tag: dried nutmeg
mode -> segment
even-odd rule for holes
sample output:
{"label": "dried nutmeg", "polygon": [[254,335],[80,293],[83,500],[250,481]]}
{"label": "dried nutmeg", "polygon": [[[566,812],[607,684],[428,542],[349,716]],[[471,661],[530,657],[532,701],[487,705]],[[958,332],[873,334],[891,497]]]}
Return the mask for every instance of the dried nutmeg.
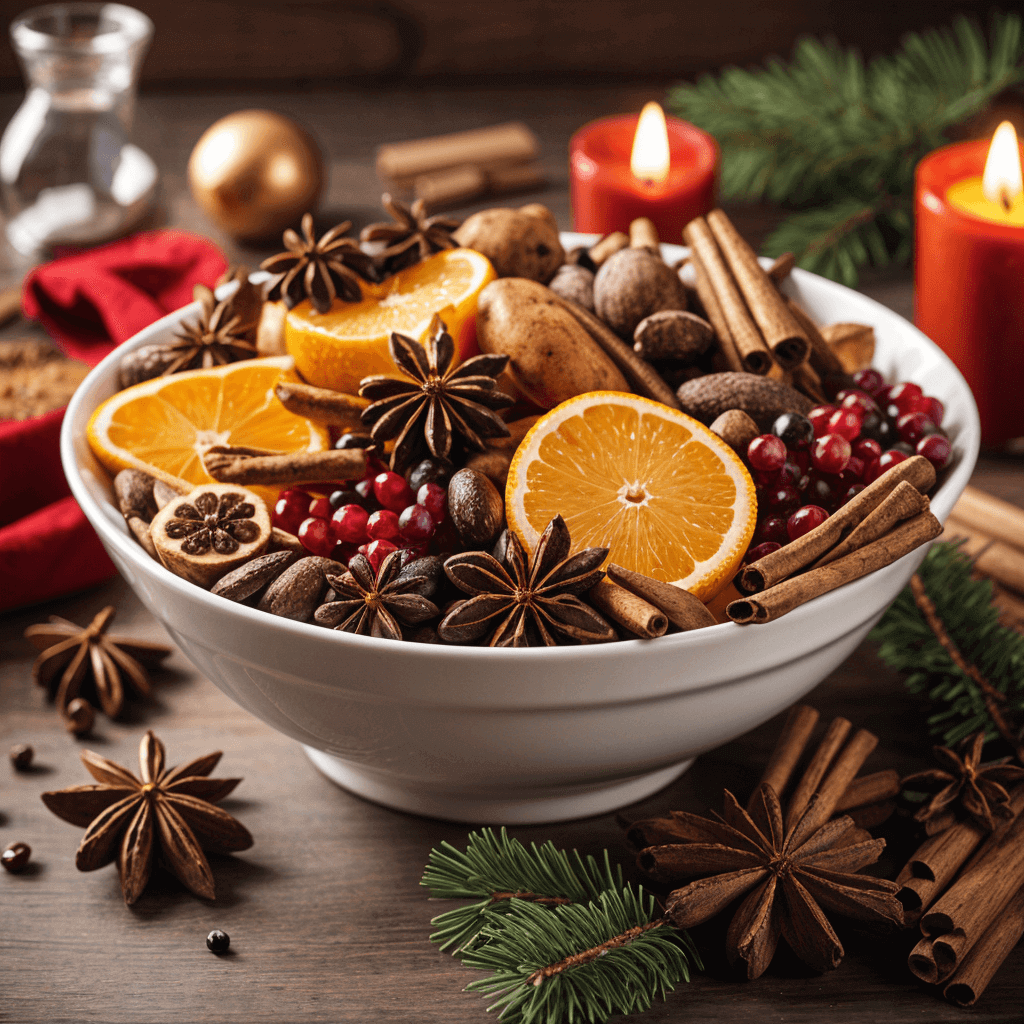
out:
{"label": "dried nutmeg", "polygon": [[157,514],[151,525],[151,535],[160,561],[173,573],[208,589],[220,578],[264,551],[271,537],[270,518],[263,500],[253,492],[234,484],[210,484],[199,486],[189,493],[170,502]]}
{"label": "dried nutmeg", "polygon": [[257,606],[261,610],[282,617],[305,622],[310,622],[328,587],[328,583],[324,575],[324,568],[328,566],[342,572],[345,567],[324,557],[310,556],[300,559],[283,571],[269,587]]}
{"label": "dried nutmeg", "polygon": [[482,472],[465,468],[456,473],[451,479],[448,490],[448,510],[452,522],[465,544],[471,549],[483,549],[492,545],[505,526],[504,501],[494,485]]}
{"label": "dried nutmeg", "polygon": [[648,361],[663,360],[673,360],[686,364],[692,364],[709,349],[715,337],[712,325],[702,318],[684,310],[664,310],[651,314],[638,324],[633,335],[635,352]]}
{"label": "dried nutmeg", "polygon": [[472,215],[452,234],[458,245],[480,251],[490,260],[499,277],[526,278],[546,284],[565,259],[557,228],[553,226],[550,217],[537,215],[536,204],[531,204],[529,211],[498,208],[481,211]]}
{"label": "dried nutmeg", "polygon": [[91,704],[83,698],[76,698],[67,705],[64,714],[65,726],[68,732],[76,736],[82,736],[88,734],[92,729],[95,718],[95,711]]}
{"label": "dried nutmeg", "polygon": [[290,550],[282,550],[256,557],[223,577],[211,588],[211,593],[241,603],[256,594],[276,579],[291,565],[296,561],[297,554]]}
{"label": "dried nutmeg", "polygon": [[0,855],[0,862],[6,870],[12,873],[20,872],[29,862],[31,855],[31,848],[23,842],[13,842]]}
{"label": "dried nutmeg", "polygon": [[26,771],[31,767],[34,755],[34,751],[31,745],[25,744],[18,744],[10,748],[9,755],[12,765],[17,771]]}
{"label": "dried nutmeg", "polygon": [[564,264],[557,272],[549,284],[549,288],[557,294],[578,304],[593,312],[594,308],[594,273],[581,265]]}
{"label": "dried nutmeg", "polygon": [[594,291],[595,312],[617,334],[624,339],[630,339],[639,323],[651,314],[664,310],[685,310],[687,303],[686,290],[677,273],[648,248],[624,248],[613,254],[602,264],[595,278]]}
{"label": "dried nutmeg", "polygon": [[710,425],[709,429],[723,440],[742,458],[746,457],[747,449],[751,441],[761,433],[759,427],[746,413],[738,409],[730,409],[718,416]]}
{"label": "dried nutmeg", "polygon": [[681,385],[676,392],[682,411],[706,424],[710,424],[723,413],[731,409],[739,409],[751,417],[762,431],[767,431],[778,416],[784,412],[797,412],[805,415],[814,405],[813,401],[790,386],[764,376],[741,372],[729,371],[705,375]]}
{"label": "dried nutmeg", "polygon": [[466,467],[479,471],[489,478],[502,493],[505,488],[513,452],[493,450],[475,454],[467,460]]}

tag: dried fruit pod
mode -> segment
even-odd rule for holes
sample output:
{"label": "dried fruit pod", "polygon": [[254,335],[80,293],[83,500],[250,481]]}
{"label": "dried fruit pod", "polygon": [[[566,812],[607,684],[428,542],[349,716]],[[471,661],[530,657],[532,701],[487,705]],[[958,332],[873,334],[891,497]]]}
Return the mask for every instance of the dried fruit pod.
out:
{"label": "dried fruit pod", "polygon": [[712,325],[702,318],[684,310],[661,310],[643,319],[637,326],[633,334],[634,351],[648,361],[661,360],[674,360],[687,364],[693,363],[709,349],[715,337]]}
{"label": "dried fruit pod", "polygon": [[488,258],[500,277],[526,278],[544,283],[550,279],[565,259],[557,228],[546,218],[519,210],[495,208],[474,213],[452,234],[458,245],[476,250]]}
{"label": "dried fruit pod", "polygon": [[227,574],[213,585],[211,593],[238,602],[244,601],[256,594],[275,580],[290,566],[296,561],[297,554],[290,550],[282,550],[259,556]]}
{"label": "dried fruit pod", "polygon": [[154,558],[158,557],[151,536],[150,523],[159,510],[154,495],[155,478],[146,473],[136,469],[125,469],[118,473],[113,482],[115,497],[129,529],[149,555]]}
{"label": "dried fruit pod", "polygon": [[702,376],[681,385],[676,392],[682,411],[708,425],[727,410],[738,409],[752,418],[762,432],[769,430],[775,419],[785,411],[806,414],[815,404],[808,398],[788,385],[764,376],[742,372],[729,371]]}
{"label": "dried fruit pod", "polygon": [[31,767],[34,756],[34,750],[32,746],[27,744],[18,744],[11,747],[9,753],[9,757],[14,768],[19,771],[26,771]]}
{"label": "dried fruit pod", "polygon": [[594,287],[595,313],[623,339],[631,338],[638,324],[651,314],[664,310],[685,310],[687,303],[686,290],[677,273],[660,258],[647,248],[624,248],[610,256],[601,266],[595,278]]}
{"label": "dried fruit pod", "polygon": [[95,718],[95,710],[89,702],[82,698],[76,698],[67,705],[64,711],[64,719],[66,730],[76,736],[86,735],[91,731]]}
{"label": "dried fruit pod", "polygon": [[741,457],[745,459],[748,446],[752,440],[760,434],[760,429],[751,417],[739,409],[730,409],[718,416],[710,425],[709,429],[720,437]]}
{"label": "dried fruit pod", "polygon": [[472,469],[464,468],[456,473],[451,479],[448,490],[448,511],[452,522],[465,544],[472,549],[483,549],[492,545],[505,526],[504,501],[492,482],[482,473]]}
{"label": "dried fruit pod", "polygon": [[549,285],[552,291],[561,296],[577,303],[592,312],[594,311],[594,273],[580,265],[563,264],[558,270]]}
{"label": "dried fruit pod", "polygon": [[164,344],[150,344],[134,349],[122,356],[119,366],[119,388],[124,389],[159,376],[175,362],[176,355]]}
{"label": "dried fruit pod", "polygon": [[162,508],[151,523],[151,535],[159,559],[171,572],[208,589],[219,579],[265,550],[271,537],[270,517],[264,502],[257,494],[238,485],[226,484],[210,484],[197,487],[186,495],[177,497]]}
{"label": "dried fruit pod", "polygon": [[340,570],[340,564],[321,557],[310,556],[299,560],[283,571],[269,587],[257,606],[261,610],[281,617],[307,622],[311,620],[328,587],[324,571],[325,565],[333,565]]}
{"label": "dried fruit pod", "polygon": [[498,490],[503,492],[506,485],[513,452],[514,450],[491,450],[472,455],[466,462],[466,467],[482,473],[489,478]]}
{"label": "dried fruit pod", "polygon": [[0,863],[8,872],[15,873],[22,871],[27,865],[31,857],[31,848],[23,842],[14,842],[7,846],[0,856]]}
{"label": "dried fruit pod", "polygon": [[874,329],[869,325],[853,323],[836,323],[820,328],[821,334],[833,353],[837,356],[845,372],[852,373],[870,366],[874,355],[875,345]]}

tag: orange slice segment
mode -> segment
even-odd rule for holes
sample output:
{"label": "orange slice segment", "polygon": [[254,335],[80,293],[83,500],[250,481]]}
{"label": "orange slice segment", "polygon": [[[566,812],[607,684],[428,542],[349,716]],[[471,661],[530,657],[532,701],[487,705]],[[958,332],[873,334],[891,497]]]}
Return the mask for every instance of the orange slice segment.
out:
{"label": "orange slice segment", "polygon": [[[289,356],[241,361],[212,369],[188,371],[146,381],[117,393],[94,412],[87,427],[87,438],[96,457],[112,475],[126,468],[136,468],[173,483],[179,479],[196,485],[212,481],[202,465],[201,456],[212,445],[230,444],[279,451],[320,451],[330,447],[326,429],[286,410],[274,395],[274,386],[283,379],[297,381]],[[251,488],[268,500],[273,500],[279,488]]]}
{"label": "orange slice segment", "polygon": [[388,338],[394,330],[422,341],[434,314],[439,312],[455,342],[457,363],[476,353],[476,314],[478,293],[497,275],[486,257],[472,249],[446,250],[401,272],[379,284],[363,284],[363,300],[354,304],[336,300],[328,313],[318,314],[307,299],[288,313],[285,320],[285,342],[300,374],[310,384],[355,394],[361,378],[374,374],[394,374],[395,370],[388,351]]}
{"label": "orange slice segment", "polygon": [[591,392],[566,401],[540,418],[526,436],[512,460],[506,490],[508,525],[532,551],[551,517],[561,513],[571,532],[574,552],[592,546],[610,547],[609,561],[688,590],[706,602],[733,579],[756,525],[755,486],[741,460],[720,438],[691,417],[646,398],[614,392]]}

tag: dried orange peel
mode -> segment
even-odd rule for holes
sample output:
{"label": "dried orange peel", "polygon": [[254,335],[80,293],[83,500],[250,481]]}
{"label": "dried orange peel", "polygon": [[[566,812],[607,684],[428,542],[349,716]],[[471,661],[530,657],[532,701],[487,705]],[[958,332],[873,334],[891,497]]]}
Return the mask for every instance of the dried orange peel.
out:
{"label": "dried orange peel", "polygon": [[570,399],[541,417],[526,435],[511,463],[506,490],[506,513],[509,526],[531,551],[553,515],[561,514],[569,527],[575,551],[597,546],[610,548],[609,560],[630,569],[686,589],[703,601],[709,601],[733,579],[757,524],[754,482],[740,459],[720,438],[691,417],[646,398],[617,392],[591,392]]}

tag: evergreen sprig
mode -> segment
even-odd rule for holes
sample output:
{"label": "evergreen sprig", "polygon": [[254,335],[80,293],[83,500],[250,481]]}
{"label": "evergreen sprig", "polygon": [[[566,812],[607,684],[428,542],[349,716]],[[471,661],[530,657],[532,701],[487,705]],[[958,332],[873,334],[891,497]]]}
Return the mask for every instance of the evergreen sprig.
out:
{"label": "evergreen sprig", "polygon": [[864,265],[908,260],[911,251],[914,168],[923,155],[949,142],[949,130],[984,108],[993,97],[1024,79],[1024,23],[1017,14],[995,14],[988,41],[977,25],[962,16],[949,27],[906,36],[898,53],[866,63],[856,51],[810,37],[798,42],[789,63],[775,58],[759,69],[727,68],[717,75],[673,87],[666,100],[670,110],[714,134],[722,149],[721,192],[726,199],[775,202],[801,211],[782,224],[765,244],[766,255],[795,251],[800,265],[852,285]]}
{"label": "evergreen sprig", "polygon": [[446,842],[432,851],[421,884],[429,888],[431,899],[471,898],[480,901],[441,914],[430,922],[438,929],[430,936],[444,950],[451,948],[457,953],[471,943],[490,918],[505,914],[510,902],[531,902],[549,906],[564,902],[581,903],[596,899],[602,891],[623,887],[622,868],[611,864],[606,850],[601,864],[589,853],[585,861],[575,849],[571,854],[556,849],[550,841],[539,848],[534,843],[529,850],[502,828],[499,835],[488,829],[469,835],[467,850],[461,852]]}
{"label": "evergreen sprig", "polygon": [[470,898],[478,901],[434,918],[432,940],[455,953],[466,965],[491,973],[466,987],[492,997],[488,1010],[496,1010],[504,1024],[560,1024],[564,1021],[604,1022],[611,1014],[647,1009],[659,994],[663,997],[680,981],[688,981],[691,962],[699,969],[703,966],[689,936],[658,915],[653,897],[624,883],[621,867],[612,865],[606,849],[601,860],[557,850],[551,842],[528,849],[501,829],[499,835],[488,829],[470,835],[465,853],[446,843],[432,851],[421,884],[429,888],[432,898]]}
{"label": "evergreen sprig", "polygon": [[[992,603],[991,581],[971,579],[971,561],[958,544],[938,543],[931,548],[918,573],[947,634],[968,664],[973,665],[984,679],[1005,698],[1000,707],[1001,716],[1019,721],[1024,715],[1024,635],[999,624],[998,611]],[[927,719],[932,730],[948,747],[979,730],[985,730],[987,741],[1000,735],[983,691],[971,674],[958,666],[926,620],[910,587],[901,593],[869,636],[880,643],[879,654],[893,669],[908,673],[905,683],[912,692],[924,693],[944,706]]]}

